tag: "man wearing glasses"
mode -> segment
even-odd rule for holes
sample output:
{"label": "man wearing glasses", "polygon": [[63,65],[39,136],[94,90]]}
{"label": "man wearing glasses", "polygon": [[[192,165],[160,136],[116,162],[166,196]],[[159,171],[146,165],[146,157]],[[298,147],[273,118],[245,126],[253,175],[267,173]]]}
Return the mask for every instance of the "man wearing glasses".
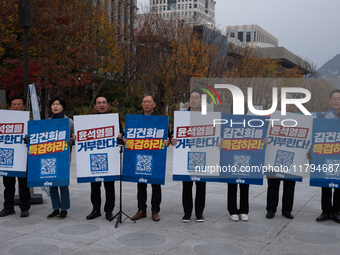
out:
{"label": "man wearing glasses", "polygon": [[[4,209],[0,213],[0,217],[4,217],[15,213],[14,207],[15,203],[14,199],[15,195],[15,189],[16,177],[9,177],[3,176],[3,183],[5,188],[4,193]],[[19,184],[19,192],[20,206],[21,212],[20,217],[29,217],[30,201],[31,197],[29,188],[27,186],[27,177],[17,177]],[[26,107],[26,100],[23,96],[15,95],[10,99],[9,110],[24,111]]]}
{"label": "man wearing glasses", "polygon": [[[147,204],[146,206],[147,196],[147,183],[138,183],[137,188],[138,212],[130,219],[134,220],[138,220],[147,216],[146,212]],[[152,188],[151,208],[152,214],[152,218],[155,222],[160,220],[159,212],[160,210],[161,196],[161,185],[151,184]],[[148,93],[143,96],[142,101],[143,112],[142,115],[161,115],[154,109],[156,106],[156,101],[154,95]],[[170,143],[169,139],[163,143],[168,147]]]}
{"label": "man wearing glasses", "polygon": [[[91,182],[91,202],[93,206],[93,210],[85,219],[91,220],[101,216],[101,182]],[[111,221],[114,217],[112,213],[115,205],[115,192],[114,181],[108,181],[104,183],[105,193],[106,197],[106,201],[104,206],[105,216],[108,221]],[[98,114],[104,114],[109,113],[109,109],[110,105],[107,102],[106,96],[102,95],[97,95],[94,100],[94,107]],[[120,121],[119,123],[120,129],[120,133],[118,137],[121,138],[122,136],[122,127]]]}
{"label": "man wearing glasses", "polygon": [[[340,217],[339,213],[340,209],[340,189],[334,188],[333,197],[333,204],[332,201],[332,188],[328,188],[322,187],[321,198],[322,213],[315,221],[322,222],[329,219],[333,219],[336,223],[340,223]],[[318,118],[335,119],[340,119],[340,90],[336,89],[331,92],[330,97],[330,103],[331,109],[328,111],[319,115]]]}

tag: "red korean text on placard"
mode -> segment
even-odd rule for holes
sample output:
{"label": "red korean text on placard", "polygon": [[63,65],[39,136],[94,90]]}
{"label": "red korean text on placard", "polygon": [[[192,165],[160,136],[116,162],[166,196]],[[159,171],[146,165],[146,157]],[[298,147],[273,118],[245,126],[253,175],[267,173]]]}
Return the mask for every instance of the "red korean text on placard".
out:
{"label": "red korean text on placard", "polygon": [[193,137],[200,137],[211,136],[215,136],[215,127],[212,125],[203,125],[201,126],[189,126],[177,127],[177,132],[176,134],[178,139],[182,138]]}
{"label": "red korean text on placard", "polygon": [[305,139],[307,138],[309,130],[308,128],[292,127],[286,127],[278,125],[275,125],[271,127],[269,135],[285,137],[289,137]]}
{"label": "red korean text on placard", "polygon": [[22,134],[24,131],[24,123],[8,123],[4,124],[0,124],[0,134]]}
{"label": "red korean text on placard", "polygon": [[77,132],[77,138],[79,142],[81,141],[85,141],[97,139],[107,138],[114,137],[115,133],[114,130],[114,126],[107,126],[109,127],[104,127],[91,129],[83,130]]}

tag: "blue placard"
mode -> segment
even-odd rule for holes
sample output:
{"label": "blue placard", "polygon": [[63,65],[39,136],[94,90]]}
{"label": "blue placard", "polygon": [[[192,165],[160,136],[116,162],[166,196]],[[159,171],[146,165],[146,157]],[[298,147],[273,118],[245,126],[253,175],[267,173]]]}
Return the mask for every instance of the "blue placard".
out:
{"label": "blue placard", "polygon": [[166,159],[167,148],[164,144],[164,142],[168,137],[168,116],[140,115],[126,115],[125,130],[125,138],[128,140],[124,148],[123,167],[123,181],[142,183],[147,183],[164,185],[165,181]]}
{"label": "blue placard", "polygon": [[220,182],[246,184],[250,184],[263,185],[263,177],[262,166],[264,165],[265,151],[265,147],[263,143],[263,138],[265,138],[267,126],[266,117],[258,116],[224,114],[222,114],[222,119],[227,121],[227,123],[221,125],[221,137],[223,140],[222,147],[220,153]]}
{"label": "blue placard", "polygon": [[313,122],[312,154],[312,158],[310,168],[310,185],[313,186],[333,188],[340,188],[340,119],[314,119]]}
{"label": "blue placard", "polygon": [[70,153],[70,148],[67,143],[70,137],[69,124],[70,119],[66,118],[60,119],[53,119],[34,121],[28,121],[28,136],[30,137],[30,141],[28,145],[28,160],[27,187],[69,186]]}

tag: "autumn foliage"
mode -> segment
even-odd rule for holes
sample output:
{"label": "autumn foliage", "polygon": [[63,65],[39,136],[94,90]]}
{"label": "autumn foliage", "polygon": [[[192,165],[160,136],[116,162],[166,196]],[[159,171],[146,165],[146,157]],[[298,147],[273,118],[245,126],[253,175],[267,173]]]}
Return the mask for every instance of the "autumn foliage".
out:
{"label": "autumn foliage", "polygon": [[[298,69],[282,69],[279,61],[265,58],[258,54],[254,48],[248,47],[242,48],[237,61],[231,63],[227,51],[226,42],[218,31],[202,32],[205,28],[198,24],[185,22],[179,18],[172,18],[167,21],[150,12],[139,17],[129,16],[132,21],[116,18],[132,12],[128,5],[120,5],[121,1],[102,0],[100,4],[96,1],[60,0],[56,1],[46,0],[33,0],[32,5],[33,26],[29,30],[29,80],[35,82],[43,113],[47,116],[47,103],[50,97],[57,95],[62,96],[67,100],[68,110],[77,113],[86,112],[85,105],[89,107],[93,104],[93,99],[98,93],[105,92],[111,102],[115,102],[115,110],[118,106],[117,99],[121,103],[120,110],[130,113],[141,110],[140,104],[143,93],[154,93],[157,99],[157,110],[162,113],[178,110],[178,102],[186,102],[190,91],[190,79],[195,78],[228,78],[245,92],[246,86],[238,82],[241,79],[261,78],[265,79],[288,78],[303,78]],[[5,89],[8,97],[23,92],[23,39],[22,30],[18,28],[17,0],[0,0],[0,89]],[[264,82],[260,84],[251,84],[254,88],[254,103],[270,105],[271,87]],[[312,89],[321,93],[319,85],[315,85]],[[226,101],[230,100],[230,95],[222,95]],[[116,14],[117,10],[124,10],[125,13]],[[113,7],[112,2],[117,2],[119,6]]]}

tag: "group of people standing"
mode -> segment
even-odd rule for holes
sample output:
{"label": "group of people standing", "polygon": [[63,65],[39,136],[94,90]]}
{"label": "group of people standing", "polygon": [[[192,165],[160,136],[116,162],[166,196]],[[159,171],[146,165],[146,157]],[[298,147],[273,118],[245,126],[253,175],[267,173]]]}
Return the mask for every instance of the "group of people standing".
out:
{"label": "group of people standing", "polygon": [[[282,215],[290,220],[294,218],[292,213],[294,197],[295,181],[277,178],[268,177],[267,202],[266,208],[267,212],[266,216],[269,220],[274,217],[277,209],[279,198],[279,188],[281,181],[283,182]],[[196,222],[204,222],[204,218],[203,214],[205,206],[206,192],[206,182],[194,181],[183,181],[182,196],[182,203],[184,214],[182,220],[185,224],[191,220],[192,212],[195,207]],[[228,183],[227,208],[233,222],[240,219],[244,221],[248,221],[249,205],[249,184]],[[315,220],[320,222],[331,219],[340,224],[340,189],[334,189],[332,198],[332,188],[322,188],[321,204],[322,206],[322,214]],[[53,212],[47,216],[48,219],[57,218],[61,220],[67,218],[67,211],[70,207],[70,198],[68,186],[61,186],[59,187],[51,187],[50,192]],[[4,208],[0,213],[0,218],[15,213],[14,206],[14,198],[16,177],[3,177],[4,191]],[[90,199],[92,204],[92,210],[90,214],[86,216],[86,219],[91,220],[101,216],[101,182],[92,182]],[[130,219],[137,220],[147,217],[147,184],[143,183],[137,183],[137,194],[138,208],[137,213]],[[21,217],[28,217],[30,206],[30,192],[27,186],[27,179],[18,177]],[[115,205],[115,190],[114,181],[108,181],[104,183],[106,200],[104,207],[105,217],[110,222],[114,217],[112,213]],[[160,206],[162,198],[160,185],[152,184],[151,211],[151,216],[154,221],[159,221]],[[65,114],[66,103],[64,99],[60,97],[55,97],[50,100],[51,119],[62,118],[68,118]],[[143,115],[160,115],[155,109],[156,105],[155,97],[151,94],[145,94],[142,99]],[[187,111],[201,111],[201,90],[195,89],[191,91],[189,99],[190,106]],[[109,106],[106,96],[102,95],[98,95],[94,101],[94,107],[97,114],[105,114],[109,113]],[[330,106],[336,117],[340,119],[340,90],[333,90],[330,95]],[[10,99],[9,109],[24,111],[26,107],[26,101],[24,97],[17,95]],[[70,146],[74,145],[77,138],[74,132],[73,122],[70,118],[70,139],[68,142]],[[173,136],[173,130],[170,130],[168,139],[163,143],[168,147],[171,143],[174,147],[178,141]],[[237,185],[239,185],[240,193],[240,206],[237,208]],[[126,143],[121,123],[120,124],[120,132],[118,137],[123,139]],[[196,186],[196,192],[194,201],[192,191],[194,182]],[[291,106],[287,105],[287,112],[289,112]],[[325,114],[320,114],[319,118],[324,118]]]}

